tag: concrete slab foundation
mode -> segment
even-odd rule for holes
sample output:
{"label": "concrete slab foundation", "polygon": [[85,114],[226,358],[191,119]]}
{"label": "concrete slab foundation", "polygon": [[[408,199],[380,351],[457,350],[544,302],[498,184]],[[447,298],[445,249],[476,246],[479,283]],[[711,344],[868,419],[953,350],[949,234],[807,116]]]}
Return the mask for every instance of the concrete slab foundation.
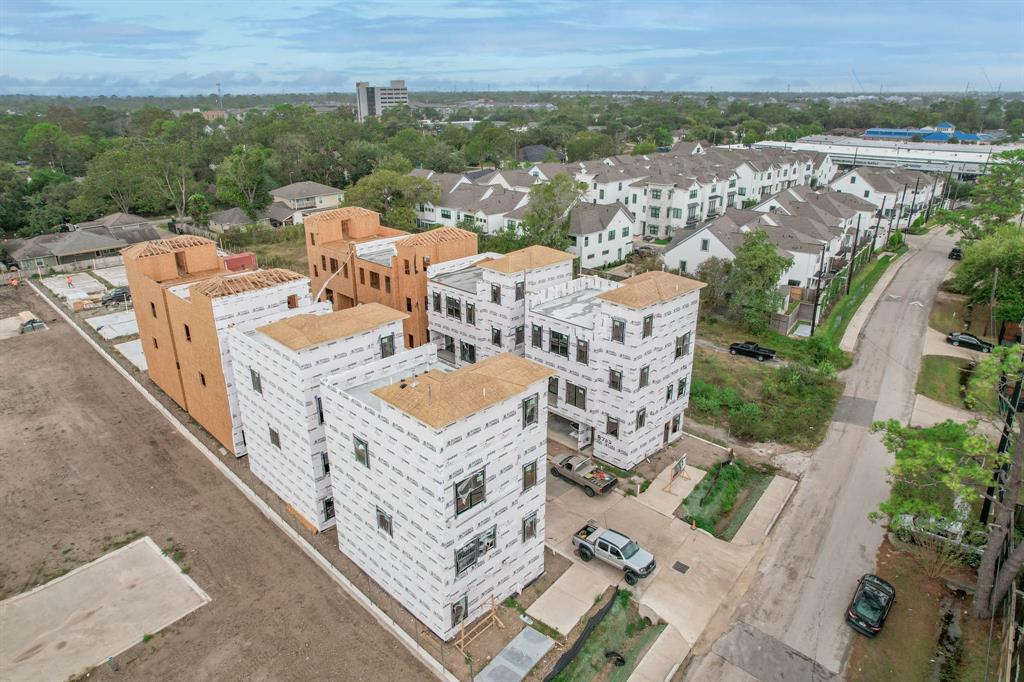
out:
{"label": "concrete slab foundation", "polygon": [[90,317],[85,321],[105,339],[109,340],[138,334],[138,324],[133,310],[128,310]]}
{"label": "concrete slab foundation", "polygon": [[[40,282],[56,296],[62,299],[86,297],[91,294],[99,294],[107,289],[104,285],[87,273],[81,272],[70,275],[62,275],[43,278]],[[69,276],[71,280],[71,286],[67,285]]]}
{"label": "concrete slab foundation", "polygon": [[98,276],[110,284],[115,287],[128,286],[128,282],[124,266],[123,265],[93,270],[92,273]]}
{"label": "concrete slab foundation", "polygon": [[120,353],[139,370],[145,372],[147,369],[147,364],[143,349],[141,340],[136,339],[134,340],[125,342],[115,345],[114,348]]}
{"label": "concrete slab foundation", "polygon": [[526,677],[529,672],[547,653],[555,644],[554,640],[532,628],[528,627],[523,630],[474,678],[476,682],[518,682]]}
{"label": "concrete slab foundation", "polygon": [[596,600],[607,588],[611,583],[603,576],[580,564],[574,564],[545,591],[527,610],[527,615],[553,627],[564,635],[569,633],[594,604]]}

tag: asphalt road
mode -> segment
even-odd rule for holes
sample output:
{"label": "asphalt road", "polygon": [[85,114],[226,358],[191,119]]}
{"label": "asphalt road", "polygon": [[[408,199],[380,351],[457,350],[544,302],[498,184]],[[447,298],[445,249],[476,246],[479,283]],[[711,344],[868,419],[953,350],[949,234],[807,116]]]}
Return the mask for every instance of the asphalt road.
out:
{"label": "asphalt road", "polygon": [[[823,444],[813,454],[811,464],[790,504],[777,525],[768,552],[736,612],[730,632],[689,666],[685,680],[792,680],[828,680],[843,671],[853,636],[842,617],[859,576],[872,570],[884,530],[867,517],[888,494],[884,470],[891,461],[878,436],[869,432],[871,421],[893,418],[907,422],[912,412],[917,374],[932,298],[951,265],[946,256],[954,238],[939,232],[910,239],[915,250],[884,292],[863,331],[853,366],[841,375],[846,388]],[[793,656],[743,656],[741,651],[766,645]]]}

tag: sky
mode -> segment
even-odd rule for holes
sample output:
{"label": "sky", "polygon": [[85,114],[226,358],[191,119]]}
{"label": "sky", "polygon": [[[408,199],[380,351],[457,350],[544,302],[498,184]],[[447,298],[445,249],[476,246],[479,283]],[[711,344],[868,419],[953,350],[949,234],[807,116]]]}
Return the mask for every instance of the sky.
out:
{"label": "sky", "polygon": [[352,92],[356,81],[385,84],[392,79],[405,79],[411,91],[491,90],[858,91],[1024,91],[1024,0],[831,1],[776,1],[558,0],[365,0],[358,2],[271,0],[86,0],[0,0],[0,93],[64,95],[188,95],[214,92],[219,81],[225,93]]}

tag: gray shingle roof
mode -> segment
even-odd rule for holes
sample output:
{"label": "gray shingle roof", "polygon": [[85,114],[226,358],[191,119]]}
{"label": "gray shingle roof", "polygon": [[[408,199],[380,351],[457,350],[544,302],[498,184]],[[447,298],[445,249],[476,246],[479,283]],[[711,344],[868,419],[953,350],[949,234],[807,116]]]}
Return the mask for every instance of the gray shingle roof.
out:
{"label": "gray shingle roof", "polygon": [[634,215],[620,202],[615,203],[602,205],[582,203],[575,206],[570,213],[569,226],[569,233],[573,235],[583,235],[601,232],[606,229],[612,221],[622,211],[632,220]]}
{"label": "gray shingle roof", "polygon": [[342,190],[312,181],[300,181],[271,190],[270,195],[286,199],[299,199],[325,195],[340,194]]}

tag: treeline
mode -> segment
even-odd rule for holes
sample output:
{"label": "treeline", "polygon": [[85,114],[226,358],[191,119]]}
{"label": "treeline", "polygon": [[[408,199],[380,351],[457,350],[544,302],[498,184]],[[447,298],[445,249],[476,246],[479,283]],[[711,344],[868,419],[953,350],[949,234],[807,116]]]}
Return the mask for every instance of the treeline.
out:
{"label": "treeline", "polygon": [[629,99],[604,95],[550,95],[554,109],[509,106],[451,111],[450,120],[480,119],[472,129],[453,125],[422,131],[421,118],[440,119],[438,110],[398,108],[360,125],[347,109],[318,115],[310,106],[281,104],[269,110],[250,109],[243,119],[231,118],[211,123],[195,112],[175,117],[170,108],[147,106],[128,111],[89,102],[86,106],[54,105],[24,114],[0,114],[0,227],[6,234],[33,235],[116,210],[152,215],[191,215],[200,221],[215,207],[239,206],[254,217],[269,201],[268,188],[306,179],[345,189],[378,170],[390,173],[377,183],[380,203],[391,205],[391,196],[412,196],[418,188],[394,187],[395,179],[415,167],[454,172],[474,166],[512,166],[524,145],[543,144],[552,148],[548,160],[583,160],[624,152],[645,153],[670,144],[677,129],[685,139],[748,143],[764,139],[788,140],[841,127],[929,125],[947,119],[965,130],[1002,127],[1024,133],[1024,102],[994,98],[982,103],[970,98],[932,100],[926,106],[873,100],[831,107],[827,101],[778,102],[685,96]]}

